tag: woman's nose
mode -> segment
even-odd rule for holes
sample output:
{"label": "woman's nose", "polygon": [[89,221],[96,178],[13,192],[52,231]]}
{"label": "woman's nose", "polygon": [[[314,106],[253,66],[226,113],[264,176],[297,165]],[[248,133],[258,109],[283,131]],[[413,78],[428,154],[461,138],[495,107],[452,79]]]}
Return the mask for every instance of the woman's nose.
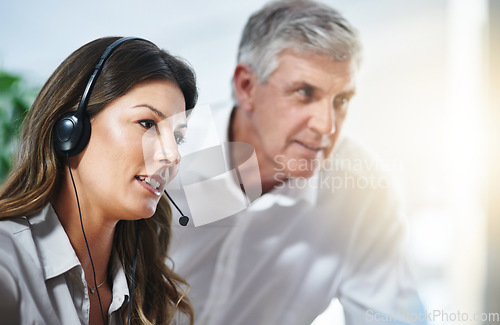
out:
{"label": "woman's nose", "polygon": [[181,156],[178,150],[178,146],[173,132],[170,130],[166,130],[158,133],[158,144],[154,159],[156,161],[167,166],[177,165],[180,161]]}

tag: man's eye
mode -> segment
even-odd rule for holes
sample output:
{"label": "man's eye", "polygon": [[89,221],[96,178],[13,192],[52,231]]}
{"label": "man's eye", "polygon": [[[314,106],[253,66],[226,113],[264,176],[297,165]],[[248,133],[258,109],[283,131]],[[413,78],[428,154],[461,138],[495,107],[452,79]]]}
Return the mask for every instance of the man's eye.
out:
{"label": "man's eye", "polygon": [[153,120],[142,120],[138,122],[138,123],[147,130],[148,130],[153,127],[156,126],[156,122]]}
{"label": "man's eye", "polygon": [[179,145],[185,142],[185,138],[184,135],[178,132],[175,132],[174,134],[175,140],[177,144],[178,145]]}
{"label": "man's eye", "polygon": [[309,87],[304,87],[297,90],[297,91],[300,95],[308,98],[312,97],[313,93],[312,89]]}
{"label": "man's eye", "polygon": [[344,112],[347,110],[349,102],[349,98],[344,97],[340,96],[341,97],[335,97],[333,105],[335,111]]}

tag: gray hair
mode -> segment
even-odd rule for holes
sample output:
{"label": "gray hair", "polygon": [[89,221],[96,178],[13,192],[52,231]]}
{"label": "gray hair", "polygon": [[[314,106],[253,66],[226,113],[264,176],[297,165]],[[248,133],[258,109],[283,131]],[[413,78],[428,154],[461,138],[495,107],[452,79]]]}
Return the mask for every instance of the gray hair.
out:
{"label": "gray hair", "polygon": [[269,3],[250,17],[243,31],[238,54],[238,62],[247,64],[256,74],[261,83],[265,82],[278,65],[279,54],[284,50],[288,49],[299,54],[311,52],[328,55],[332,60],[341,61],[352,59],[359,64],[361,59],[361,43],[357,30],[334,9],[324,4],[311,0],[277,0]]}

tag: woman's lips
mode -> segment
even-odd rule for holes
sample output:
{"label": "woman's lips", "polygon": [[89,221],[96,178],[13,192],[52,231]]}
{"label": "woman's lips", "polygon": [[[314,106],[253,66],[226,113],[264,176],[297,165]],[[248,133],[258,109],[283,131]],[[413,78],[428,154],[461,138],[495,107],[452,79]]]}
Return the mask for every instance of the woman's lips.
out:
{"label": "woman's lips", "polygon": [[162,193],[161,187],[162,188],[163,188],[162,184],[156,179],[145,176],[136,175],[135,178],[139,183],[143,187],[154,195],[159,197]]}

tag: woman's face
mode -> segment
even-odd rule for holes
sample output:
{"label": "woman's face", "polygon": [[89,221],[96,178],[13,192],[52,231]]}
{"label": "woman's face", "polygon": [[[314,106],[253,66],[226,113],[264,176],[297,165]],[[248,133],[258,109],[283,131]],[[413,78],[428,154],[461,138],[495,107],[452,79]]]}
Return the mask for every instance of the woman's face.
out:
{"label": "woman's face", "polygon": [[180,88],[169,81],[149,81],[136,86],[125,95],[113,101],[91,120],[92,129],[89,143],[85,150],[77,157],[80,159],[75,169],[79,179],[78,190],[81,196],[95,208],[100,209],[105,215],[115,219],[126,219],[130,220],[149,217],[154,214],[164,187],[175,175],[180,156],[177,147],[182,140],[186,130],[185,100]]}

